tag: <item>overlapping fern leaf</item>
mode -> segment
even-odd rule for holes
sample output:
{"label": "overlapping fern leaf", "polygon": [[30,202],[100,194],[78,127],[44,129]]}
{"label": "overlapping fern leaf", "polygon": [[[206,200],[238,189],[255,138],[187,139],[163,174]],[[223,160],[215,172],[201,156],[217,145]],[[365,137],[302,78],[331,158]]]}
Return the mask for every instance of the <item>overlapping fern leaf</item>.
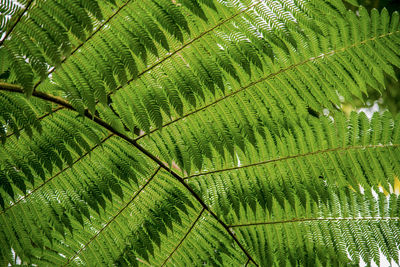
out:
{"label": "overlapping fern leaf", "polygon": [[179,266],[204,265],[227,266],[338,265],[379,262],[381,256],[399,262],[400,219],[398,190],[400,171],[400,117],[386,112],[373,114],[370,118],[363,113],[342,114],[340,104],[355,98],[366,100],[368,87],[384,90],[384,75],[396,76],[392,66],[400,67],[400,29],[398,13],[388,14],[387,10],[367,12],[362,6],[354,12],[347,9],[348,5],[357,5],[356,1],[326,0],[220,0],[129,0],[67,1],[6,1],[1,5],[0,94],[0,265],[32,264],[39,266],[85,265],[90,266]]}

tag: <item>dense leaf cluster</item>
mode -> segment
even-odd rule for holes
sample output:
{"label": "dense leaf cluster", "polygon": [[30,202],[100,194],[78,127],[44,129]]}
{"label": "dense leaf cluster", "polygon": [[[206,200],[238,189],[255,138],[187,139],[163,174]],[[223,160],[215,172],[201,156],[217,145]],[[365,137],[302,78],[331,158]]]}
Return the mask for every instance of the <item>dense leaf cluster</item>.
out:
{"label": "dense leaf cluster", "polygon": [[344,101],[365,101],[371,88],[379,92],[385,89],[385,76],[397,77],[392,66],[400,68],[400,30],[399,13],[373,9],[369,12],[354,0],[236,0],[87,0],[7,1],[0,3],[0,140],[0,265],[31,264],[39,266],[64,266],[69,265],[110,266],[166,265],[177,266],[207,265],[226,266],[338,265],[379,262],[382,255],[399,263],[400,233],[400,115],[387,112],[344,114],[340,107]]}

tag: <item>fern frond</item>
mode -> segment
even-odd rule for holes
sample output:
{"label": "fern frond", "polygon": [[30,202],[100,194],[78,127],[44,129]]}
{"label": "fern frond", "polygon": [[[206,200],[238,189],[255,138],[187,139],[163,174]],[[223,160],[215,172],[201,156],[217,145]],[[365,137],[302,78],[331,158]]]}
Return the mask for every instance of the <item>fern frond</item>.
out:
{"label": "fern frond", "polygon": [[116,266],[169,265],[179,266],[202,265],[228,266],[355,265],[361,261],[378,263],[382,256],[397,261],[400,244],[398,183],[400,175],[400,115],[393,116],[388,112],[376,112],[369,117],[360,111],[346,115],[341,110],[342,101],[365,100],[369,89],[384,90],[386,76],[396,77],[395,67],[400,67],[399,50],[400,31],[398,14],[356,7],[351,12],[342,0],[221,0],[128,0],[70,1],[50,0],[45,1],[6,1],[1,5],[0,82],[0,222],[0,265],[28,264],[42,266],[93,265]]}
{"label": "fern frond", "polygon": [[[7,54],[2,54],[1,61],[11,64],[15,64],[12,69],[17,71],[13,72],[17,82],[24,86],[27,96],[32,93],[35,76],[39,75],[40,79],[45,79],[49,66],[59,65],[63,56],[67,55],[71,48],[71,39],[70,32],[79,39],[85,40],[86,33],[92,31],[94,18],[102,20],[102,12],[97,2],[94,2],[90,5],[83,3],[86,1],[76,1],[69,3],[64,3],[56,1],[49,1],[37,3],[34,1],[22,1],[19,5],[26,4],[20,13],[16,16],[16,20],[9,29],[5,29],[4,38],[2,35],[1,44],[2,48],[7,50]],[[13,9],[6,4],[5,10]],[[17,66],[15,62],[19,62]],[[38,75],[31,75],[34,73]]]}
{"label": "fern frond", "polygon": [[[288,263],[292,265],[337,264],[359,264],[361,258],[366,262],[371,262],[372,258],[376,262],[380,262],[381,250],[385,257],[398,261],[398,241],[390,238],[391,233],[399,231],[399,223],[398,210],[390,214],[385,212],[391,202],[398,203],[398,196],[392,196],[388,202],[381,192],[375,199],[369,192],[362,196],[358,195],[352,192],[342,194],[332,195],[328,204],[316,207],[312,204],[308,204],[304,210],[299,204],[294,208],[284,207],[277,205],[271,213],[257,209],[257,213],[254,213],[254,218],[261,218],[265,216],[262,221],[254,221],[247,223],[233,223],[231,227],[258,258],[258,262],[262,265],[274,262],[281,264]],[[263,240],[267,245],[261,246],[267,249],[260,251],[255,248],[261,247],[255,240]],[[344,202],[351,205],[341,208]],[[315,209],[315,218],[311,215]],[[362,206],[368,206],[366,211]],[[256,233],[257,239],[252,238]],[[302,217],[303,212],[306,217]],[[286,218],[282,220],[282,216]]]}
{"label": "fern frond", "polygon": [[[213,109],[216,105],[229,107],[228,114],[235,99],[225,106],[221,103],[233,97],[241,98],[245,101],[253,101],[255,97],[262,106],[267,106],[265,113],[259,112],[262,117],[258,120],[271,121],[271,117],[276,118],[277,127],[285,121],[284,117],[295,121],[299,116],[307,116],[308,105],[317,111],[323,108],[330,108],[331,104],[340,105],[341,97],[349,99],[354,95],[362,99],[362,94],[366,92],[366,86],[371,86],[380,89],[383,75],[383,71],[394,74],[388,62],[397,65],[398,57],[394,44],[398,31],[389,32],[357,42],[357,39],[351,43],[345,38],[337,40],[338,33],[334,33],[334,26],[328,34],[329,38],[316,35],[297,36],[298,48],[295,53],[291,51],[287,52],[274,45],[276,55],[271,59],[265,56],[263,64],[272,67],[265,75],[265,71],[256,74],[248,68],[251,61],[259,66],[259,55],[246,50],[247,56],[237,48],[239,47],[230,45],[225,49],[213,48],[207,43],[216,43],[220,45],[227,42],[232,43],[227,36],[216,39],[216,35],[207,35],[211,39],[196,49],[196,53],[180,51],[180,59],[172,58],[162,66],[158,66],[160,74],[155,74],[140,76],[142,81],[131,86],[132,90],[124,90],[116,94],[113,100],[120,104],[119,96],[125,98],[124,102],[133,103],[146,102],[152,95],[151,89],[155,87],[168,88],[161,96],[169,101],[169,107],[160,104],[156,110],[153,105],[141,105],[147,112],[132,112],[129,121],[124,122],[132,129],[134,124],[149,132],[149,124],[159,128],[160,118],[167,121],[166,125],[170,125],[204,110],[208,111]],[[228,71],[222,77],[228,81],[218,83],[218,88],[232,88],[226,92],[215,92],[210,82],[205,75],[203,67],[193,64],[187,65],[187,62],[192,62],[194,57],[198,58],[200,54],[204,61],[210,63],[205,67],[210,70],[218,68],[219,62],[224,61],[224,69]],[[238,72],[242,68],[248,73],[254,74],[247,83],[238,84],[234,79],[243,79],[236,75],[231,80],[227,75]],[[351,28],[350,21],[354,22],[354,16],[339,22]],[[212,54],[224,55],[223,59],[213,60]],[[386,48],[386,43],[393,48],[379,49],[382,45]],[[340,36],[348,37],[349,33],[342,32]],[[374,65],[373,70],[367,70],[369,65]],[[118,113],[119,109],[117,104],[113,106]],[[191,107],[186,111],[182,110],[184,106]],[[155,120],[150,118],[150,113],[153,118],[158,117],[157,124]],[[353,22],[353,31],[357,32],[356,26]],[[273,61],[280,62],[281,66],[275,65]],[[176,66],[181,66],[178,75]],[[185,82],[181,81],[183,76],[187,77]],[[135,98],[130,98],[130,94],[135,94]],[[230,52],[233,59],[229,62]],[[317,77],[311,73],[320,73]],[[383,69],[377,70],[379,64]],[[383,59],[391,59],[386,63]],[[136,122],[132,121],[132,117],[136,118]],[[201,41],[208,40],[205,36]],[[170,113],[174,109],[176,114]],[[378,66],[374,61],[379,61]],[[253,43],[247,43],[252,47]],[[308,48],[312,48],[312,54]],[[173,116],[172,120],[167,118]],[[236,106],[240,109],[241,105]]]}

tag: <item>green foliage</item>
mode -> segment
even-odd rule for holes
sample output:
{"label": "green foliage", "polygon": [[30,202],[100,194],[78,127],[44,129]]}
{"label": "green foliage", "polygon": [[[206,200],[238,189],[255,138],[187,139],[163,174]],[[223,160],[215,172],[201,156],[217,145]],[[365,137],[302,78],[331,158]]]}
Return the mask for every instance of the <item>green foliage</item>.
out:
{"label": "green foliage", "polygon": [[379,262],[382,255],[399,263],[400,239],[400,116],[386,112],[345,114],[341,109],[342,102],[365,102],[370,91],[383,92],[388,77],[396,78],[395,68],[400,68],[400,25],[398,12],[368,10],[352,0],[281,0],[277,1],[251,0],[114,0],[49,0],[45,1],[5,1],[1,4],[0,83],[0,266],[27,264],[42,266],[86,265],[90,266],[193,265],[234,266],[248,265],[271,266],[327,266]]}

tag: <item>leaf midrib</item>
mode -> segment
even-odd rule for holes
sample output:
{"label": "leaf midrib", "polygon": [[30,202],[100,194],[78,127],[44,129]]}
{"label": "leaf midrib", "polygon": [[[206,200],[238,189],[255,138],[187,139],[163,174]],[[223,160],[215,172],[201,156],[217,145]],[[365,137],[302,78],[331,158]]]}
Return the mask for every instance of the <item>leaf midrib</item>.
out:
{"label": "leaf midrib", "polygon": [[270,74],[256,81],[251,82],[245,86],[240,88],[239,89],[221,97],[210,103],[202,107],[192,111],[176,119],[169,122],[158,128],[156,128],[150,131],[149,134],[144,134],[136,138],[135,140],[139,140],[165,127],[175,123],[179,121],[197,113],[217,104],[218,103],[245,90],[262,82],[272,78],[282,73],[284,73],[297,67],[304,65],[308,63],[325,57],[335,55],[333,54],[344,52],[350,49],[366,43],[367,42],[372,41],[379,38],[384,38],[391,35],[400,33],[400,30],[393,32],[388,33],[378,36],[367,39],[355,44],[335,50],[332,50],[326,53],[323,53],[318,56],[310,58],[295,64],[289,66],[276,72]]}
{"label": "leaf midrib", "polygon": [[191,225],[189,229],[188,229],[183,237],[178,244],[168,256],[164,261],[161,266],[161,267],[166,265],[166,264],[173,255],[178,249],[187,237],[189,234],[193,229],[201,217],[205,209],[203,208],[198,215]]}
{"label": "leaf midrib", "polygon": [[10,28],[8,32],[7,31],[5,35],[0,41],[0,46],[2,46],[4,42],[5,42],[17,25],[21,20],[22,18],[28,10],[33,2],[34,2],[33,0],[29,0],[29,1],[21,12],[17,18],[15,22]]}
{"label": "leaf midrib", "polygon": [[109,220],[95,235],[90,238],[88,242],[84,245],[72,256],[71,256],[63,266],[65,267],[66,266],[73,260],[84,250],[105,230],[111,223],[115,221],[118,216],[127,208],[129,207],[129,206],[136,198],[150,183],[161,169],[160,165],[153,173],[149,179],[140,188],[126,204]]}
{"label": "leaf midrib", "polygon": [[[98,32],[100,32],[103,27],[108,23],[123,9],[134,0],[127,0],[124,4],[119,7],[115,12],[108,17],[108,19],[103,22],[97,29],[93,31],[85,41],[76,46],[70,54],[63,59],[62,59],[61,63],[58,67],[56,66],[55,66],[48,71],[46,80],[48,79],[51,74],[70,58],[83,46],[88,43],[88,41],[94,37]],[[39,80],[34,86],[33,90],[35,91],[38,87],[44,80]]]}
{"label": "leaf midrib", "polygon": [[366,145],[352,146],[332,148],[327,149],[323,150],[319,150],[313,151],[306,153],[291,155],[284,157],[277,158],[249,164],[240,166],[226,168],[212,171],[195,174],[182,178],[185,180],[201,176],[211,175],[212,174],[235,170],[263,165],[276,162],[305,157],[327,153],[338,152],[342,151],[355,150],[362,150],[380,148],[393,148],[400,147],[400,144],[386,144],[384,145],[381,144],[377,145]]}
{"label": "leaf midrib", "polygon": [[[228,226],[222,221],[218,217],[203,201],[183,180],[183,178],[178,175],[174,172],[148,151],[142,147],[133,140],[118,132],[105,122],[101,120],[101,119],[91,115],[89,112],[85,112],[85,116],[89,118],[93,118],[95,122],[110,131],[120,136],[129,142],[133,145],[148,157],[154,161],[162,167],[168,171],[183,184],[190,193],[199,201],[203,208],[210,212],[213,217],[219,222],[236,242],[242,250],[249,258],[251,261],[257,265],[252,258],[237,239],[234,234],[230,231]],[[232,93],[217,101],[219,102],[231,96],[271,77],[283,72],[324,56],[330,55],[335,53],[344,51],[348,49],[369,41],[396,33],[400,32],[397,31],[368,39],[354,45],[340,49],[332,51],[324,55],[319,56],[311,58],[305,61],[292,65],[285,69],[279,71],[266,77],[257,81],[251,83],[247,86],[242,88],[238,91]],[[63,105],[68,108],[72,110],[77,111],[68,102],[63,99],[50,95],[46,94],[42,92],[35,92],[34,96],[41,98],[45,100],[57,103]],[[23,93],[22,88],[18,86],[16,87],[11,86],[8,91],[11,91],[19,93]],[[214,102],[207,106],[207,107],[216,103]]]}
{"label": "leaf midrib", "polygon": [[[137,149],[147,157],[171,174],[175,178],[177,179],[179,183],[183,185],[203,208],[208,211],[225,230],[234,241],[238,245],[240,249],[257,267],[258,265],[253,258],[246,249],[240,242],[236,236],[229,229],[229,228],[218,216],[188,184],[184,182],[183,178],[153,154],[149,151],[136,142],[135,140],[116,130],[109,124],[98,117],[93,115],[86,109],[83,115],[87,118],[92,120],[99,125],[110,132],[120,137]],[[61,98],[41,92],[35,91],[32,95],[39,98],[55,103],[62,105],[69,109],[73,111],[78,112],[70,103]],[[0,89],[6,89],[7,91],[24,94],[23,88],[18,85],[0,83]]]}
{"label": "leaf midrib", "polygon": [[257,222],[238,224],[233,224],[229,225],[230,228],[247,227],[255,226],[268,225],[282,224],[291,223],[299,223],[317,221],[378,221],[380,220],[387,221],[391,220],[396,221],[400,221],[400,217],[390,217],[377,216],[373,217],[331,217],[321,218],[323,217],[315,218],[300,218],[287,220],[271,221]]}
{"label": "leaf midrib", "polygon": [[29,193],[26,194],[22,196],[16,201],[14,202],[9,206],[0,211],[0,215],[4,214],[6,212],[14,207],[18,206],[18,204],[24,201],[41,188],[47,184],[66,171],[72,168],[75,164],[79,163],[88,155],[97,148],[102,147],[102,143],[103,144],[113,136],[115,134],[111,134],[102,140],[97,144],[96,144],[83,154],[80,156],[74,161],[69,165],[65,167],[64,168],[36,187],[30,189]]}
{"label": "leaf midrib", "polygon": [[[241,14],[246,12],[257,5],[264,1],[260,0],[234,14],[226,19],[221,21],[209,29],[203,32],[196,37],[185,43],[179,48],[158,61],[138,74],[137,77],[133,77],[127,81],[126,85],[121,85],[117,87],[114,91],[108,93],[106,97],[111,97],[114,93],[127,86],[135,80],[137,80],[146,73],[165,62],[173,56],[178,53],[191,44],[200,39],[204,36],[218,28],[236,17]],[[89,36],[85,41],[81,43],[73,50],[69,56],[63,59],[60,66],[64,63],[84,45],[103,27],[132,0],[128,0],[125,4],[118,8],[117,12],[115,13],[104,23]],[[54,67],[48,72],[46,80],[49,76],[57,69]],[[35,92],[37,88],[43,81],[43,80],[36,83],[33,90]],[[47,113],[42,116],[40,116],[44,118],[46,117],[51,113]],[[65,107],[61,107],[53,112],[57,112]],[[2,89],[0,83],[0,90]],[[86,108],[84,112],[88,111]],[[63,106],[62,104],[58,103],[58,104]],[[98,102],[96,100],[96,105]]]}

